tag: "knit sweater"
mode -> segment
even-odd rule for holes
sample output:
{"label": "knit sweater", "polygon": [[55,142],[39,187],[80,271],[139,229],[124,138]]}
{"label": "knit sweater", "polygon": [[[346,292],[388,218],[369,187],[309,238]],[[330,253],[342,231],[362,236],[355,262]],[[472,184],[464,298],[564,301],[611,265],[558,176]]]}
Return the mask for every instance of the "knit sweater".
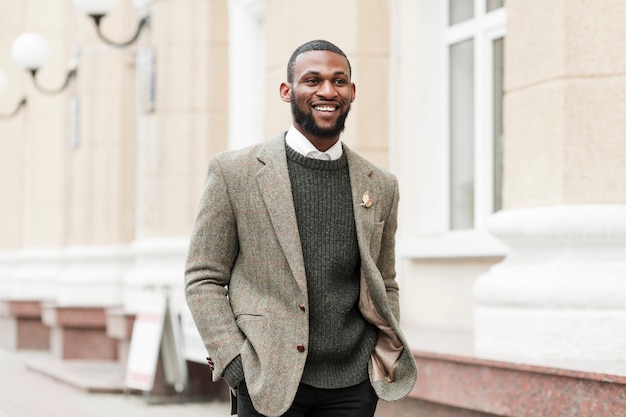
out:
{"label": "knit sweater", "polygon": [[339,160],[327,161],[308,158],[286,146],[287,161],[296,216],[303,254],[307,281],[309,324],[309,340],[307,360],[301,382],[320,388],[340,388],[354,385],[368,379],[368,361],[376,341],[376,330],[363,319],[358,308],[360,289],[360,256],[358,247],[348,166],[345,152]]}

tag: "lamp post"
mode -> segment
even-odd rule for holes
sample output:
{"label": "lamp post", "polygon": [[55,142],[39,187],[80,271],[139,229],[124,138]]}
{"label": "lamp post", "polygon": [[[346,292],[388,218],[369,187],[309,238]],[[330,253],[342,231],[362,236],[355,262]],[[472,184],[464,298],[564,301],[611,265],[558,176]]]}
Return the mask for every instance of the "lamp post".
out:
{"label": "lamp post", "polygon": [[[26,97],[23,97],[18,104],[16,108],[12,112],[8,113],[0,113],[0,119],[10,118],[17,114],[21,108],[27,104],[27,100]],[[0,95],[6,90],[7,84],[7,80],[4,71],[0,70]]]}
{"label": "lamp post", "polygon": [[[121,42],[117,42],[110,39],[103,34],[101,28],[101,21],[115,6],[117,0],[71,0],[75,7],[85,13],[92,18],[96,28],[96,32],[99,38],[107,44],[115,47],[122,48],[129,46],[137,41],[143,29],[149,26],[150,19],[149,14],[145,14],[141,17],[134,35],[128,40]],[[136,9],[145,9],[149,0],[135,0],[134,5]]]}
{"label": "lamp post", "polygon": [[49,54],[49,50],[48,43],[42,35],[32,32],[27,32],[18,36],[13,43],[11,51],[14,60],[18,65],[31,73],[35,87],[41,92],[47,94],[55,94],[64,90],[77,73],[77,59],[71,59],[68,65],[68,72],[62,85],[55,89],[48,89],[38,84],[36,77],[39,68],[47,61]]}

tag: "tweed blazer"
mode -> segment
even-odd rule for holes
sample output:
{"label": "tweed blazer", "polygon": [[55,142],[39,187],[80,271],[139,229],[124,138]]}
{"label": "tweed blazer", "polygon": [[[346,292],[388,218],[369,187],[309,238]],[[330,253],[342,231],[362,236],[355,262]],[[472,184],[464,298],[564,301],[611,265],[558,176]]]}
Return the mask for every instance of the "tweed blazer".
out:
{"label": "tweed blazer", "polygon": [[[185,289],[187,302],[212,362],[214,382],[222,377],[224,369],[236,356],[241,355],[248,391],[256,409],[266,416],[280,416],[287,411],[294,399],[305,365],[309,334],[307,308],[307,283],[286,158],[284,134],[270,141],[241,150],[220,153],[209,159],[207,180],[192,234],[185,272]],[[354,212],[361,263],[361,289],[359,307],[364,318],[379,328],[379,336],[369,364],[370,381],[378,396],[388,401],[401,399],[411,391],[417,378],[417,369],[410,349],[399,327],[398,285],[395,279],[395,234],[397,226],[398,186],[394,176],[376,167],[345,146],[354,204]]]}

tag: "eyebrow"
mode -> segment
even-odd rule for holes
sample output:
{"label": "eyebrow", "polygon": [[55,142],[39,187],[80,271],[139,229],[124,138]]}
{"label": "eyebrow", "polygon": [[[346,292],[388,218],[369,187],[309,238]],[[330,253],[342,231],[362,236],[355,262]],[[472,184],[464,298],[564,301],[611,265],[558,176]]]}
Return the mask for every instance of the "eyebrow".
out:
{"label": "eyebrow", "polygon": [[[321,75],[321,72],[312,70],[310,70],[303,74],[302,75],[302,76],[311,75]],[[335,75],[347,75],[349,74],[344,71],[336,71],[332,74]]]}

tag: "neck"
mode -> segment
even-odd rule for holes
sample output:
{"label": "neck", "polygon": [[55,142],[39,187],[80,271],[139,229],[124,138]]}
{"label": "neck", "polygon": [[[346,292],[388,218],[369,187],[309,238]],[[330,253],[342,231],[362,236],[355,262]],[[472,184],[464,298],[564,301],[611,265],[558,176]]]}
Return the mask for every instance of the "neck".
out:
{"label": "neck", "polygon": [[323,138],[312,138],[307,136],[307,138],[320,152],[324,152],[331,148],[332,146],[336,144],[339,139],[338,137],[333,139]]}
{"label": "neck", "polygon": [[332,137],[321,137],[313,135],[310,133],[301,129],[296,123],[294,126],[315,148],[321,152],[325,152],[338,142],[339,138],[339,135]]}

